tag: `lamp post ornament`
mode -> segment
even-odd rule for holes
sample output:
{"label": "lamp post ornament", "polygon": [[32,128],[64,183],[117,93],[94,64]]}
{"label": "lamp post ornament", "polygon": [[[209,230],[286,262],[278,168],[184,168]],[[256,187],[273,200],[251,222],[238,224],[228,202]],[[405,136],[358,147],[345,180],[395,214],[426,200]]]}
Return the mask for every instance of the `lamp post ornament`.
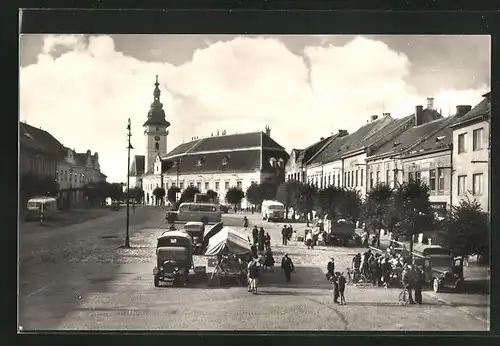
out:
{"label": "lamp post ornament", "polygon": [[132,136],[131,131],[131,122],[130,118],[128,119],[127,130],[128,143],[127,150],[128,154],[127,161],[127,190],[126,199],[127,197],[126,206],[126,229],[125,248],[130,248],[129,229],[129,218],[130,196],[130,192],[129,194],[130,186],[130,150],[133,149],[132,144],[131,146],[130,137]]}

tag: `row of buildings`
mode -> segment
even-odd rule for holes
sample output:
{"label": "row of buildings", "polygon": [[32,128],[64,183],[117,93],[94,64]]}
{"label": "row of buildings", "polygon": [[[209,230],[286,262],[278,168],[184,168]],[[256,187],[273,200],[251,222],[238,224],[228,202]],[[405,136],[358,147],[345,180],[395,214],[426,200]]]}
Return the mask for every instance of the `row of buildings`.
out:
{"label": "row of buildings", "polygon": [[[345,130],[340,130],[304,149],[293,149],[289,155],[283,147],[271,138],[271,128],[251,133],[229,134],[225,131],[205,138],[194,138],[168,152],[167,141],[170,124],[167,120],[160,98],[159,84],[156,79],[151,106],[145,124],[146,155],[134,155],[130,170],[132,187],[142,187],[146,204],[157,204],[153,192],[155,188],[177,186],[182,190],[188,186],[197,186],[202,193],[210,189],[216,191],[223,202],[227,190],[235,185],[245,191],[254,182],[295,180],[314,184],[320,188],[332,185],[357,189],[363,197],[370,188],[381,182],[394,186],[399,183],[411,179],[420,180],[427,183],[431,191],[431,201],[436,209],[444,210],[469,195],[478,200],[485,210],[489,210],[489,124],[491,112],[491,93],[485,94],[482,102],[473,108],[469,106],[457,106],[456,114],[445,118],[434,108],[433,99],[429,97],[426,108],[418,104],[413,114],[400,118],[394,118],[387,112],[381,116],[373,115],[367,124],[350,134]],[[246,207],[247,202],[243,200],[242,207]]]}
{"label": "row of buildings", "polygon": [[[93,155],[89,149],[86,153],[78,153],[73,149],[67,148],[48,132],[21,121],[19,128],[19,142],[20,146],[19,159],[20,176],[27,174],[38,179],[50,179],[58,183],[59,187],[58,199],[60,208],[64,208],[83,204],[86,200],[83,189],[86,184],[93,182],[106,181],[106,176],[100,171],[99,158],[97,151]],[[20,190],[20,199],[21,207],[24,205],[27,198],[32,197],[26,195],[21,185]]]}
{"label": "row of buildings", "polygon": [[402,118],[393,118],[387,112],[380,118],[375,114],[367,124],[350,134],[343,130],[319,141],[304,149],[293,149],[285,169],[286,179],[311,183],[320,188],[332,185],[357,189],[363,197],[376,183],[386,183],[393,187],[404,181],[418,180],[426,183],[430,189],[430,200],[435,209],[445,211],[451,205],[457,205],[464,198],[476,199],[486,212],[490,210],[490,139],[491,93],[486,93],[482,101],[473,108],[465,105],[457,106],[455,114],[445,118],[433,108],[433,98],[427,98],[427,108],[417,104],[414,113]]}

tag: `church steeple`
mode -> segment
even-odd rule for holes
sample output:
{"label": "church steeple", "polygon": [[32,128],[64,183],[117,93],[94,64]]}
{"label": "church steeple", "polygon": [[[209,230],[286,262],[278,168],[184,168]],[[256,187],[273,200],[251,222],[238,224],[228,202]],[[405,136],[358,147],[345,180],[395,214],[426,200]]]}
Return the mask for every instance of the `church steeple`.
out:
{"label": "church steeple", "polygon": [[154,99],[149,112],[148,113],[147,121],[142,126],[156,125],[168,127],[170,126],[170,122],[166,121],[165,115],[165,111],[163,109],[163,105],[160,101],[161,92],[159,88],[158,75],[156,75],[155,88],[153,92]]}

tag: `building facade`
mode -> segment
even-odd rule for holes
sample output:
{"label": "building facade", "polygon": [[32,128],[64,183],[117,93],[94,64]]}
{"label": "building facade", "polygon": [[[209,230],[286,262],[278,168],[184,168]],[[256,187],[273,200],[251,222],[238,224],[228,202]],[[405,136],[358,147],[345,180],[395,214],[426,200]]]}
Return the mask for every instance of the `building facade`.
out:
{"label": "building facade", "polygon": [[[288,157],[285,149],[271,138],[269,126],[264,131],[238,134],[231,134],[197,139],[180,145],[162,158],[165,163],[163,174],[163,181],[167,189],[175,185],[182,190],[189,186],[196,186],[202,192],[213,190],[218,193],[220,203],[227,203],[225,197],[228,190],[233,187],[238,187],[245,193],[252,183],[273,182],[279,183],[285,181],[285,167]],[[242,209],[249,206],[249,202],[244,199],[241,204]]]}
{"label": "building facade", "polygon": [[452,178],[453,193],[453,205],[458,205],[463,198],[476,199],[481,205],[484,211],[491,212],[491,174],[490,124],[491,114],[491,92],[482,96],[484,97],[483,101],[471,110],[452,125],[453,147],[452,157],[454,173]]}

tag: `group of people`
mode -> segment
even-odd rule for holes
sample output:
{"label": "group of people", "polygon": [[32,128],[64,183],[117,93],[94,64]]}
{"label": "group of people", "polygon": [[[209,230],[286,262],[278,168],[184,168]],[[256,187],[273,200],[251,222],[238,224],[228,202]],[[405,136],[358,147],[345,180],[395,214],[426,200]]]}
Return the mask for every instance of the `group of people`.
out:
{"label": "group of people", "polygon": [[[248,292],[255,294],[257,294],[258,290],[259,277],[260,277],[263,268],[267,266],[266,262],[267,256],[263,264],[258,258],[252,257],[249,262],[247,267],[248,283]],[[291,273],[295,270],[293,262],[286,252],[282,259],[281,263],[281,267],[285,275],[286,280],[288,283],[291,279]],[[274,264],[274,259],[272,259],[272,264]]]}
{"label": "group of people", "polygon": [[290,241],[292,237],[293,233],[293,229],[290,223],[287,227],[287,225],[284,225],[281,232],[282,234],[282,245],[287,245],[288,241]]}
{"label": "group of people", "polygon": [[255,248],[255,251],[258,252],[262,253],[262,252],[270,250],[270,241],[271,239],[269,233],[264,231],[263,227],[257,228],[257,226],[253,226],[255,227],[252,230],[252,246],[256,247]]}
{"label": "group of people", "polygon": [[[342,305],[346,305],[345,296],[346,279],[343,274],[344,273],[339,272],[335,272],[335,261],[332,256],[327,265],[327,271],[326,276],[329,281],[333,284],[334,292],[334,303]],[[340,298],[340,302],[338,301]]]}

